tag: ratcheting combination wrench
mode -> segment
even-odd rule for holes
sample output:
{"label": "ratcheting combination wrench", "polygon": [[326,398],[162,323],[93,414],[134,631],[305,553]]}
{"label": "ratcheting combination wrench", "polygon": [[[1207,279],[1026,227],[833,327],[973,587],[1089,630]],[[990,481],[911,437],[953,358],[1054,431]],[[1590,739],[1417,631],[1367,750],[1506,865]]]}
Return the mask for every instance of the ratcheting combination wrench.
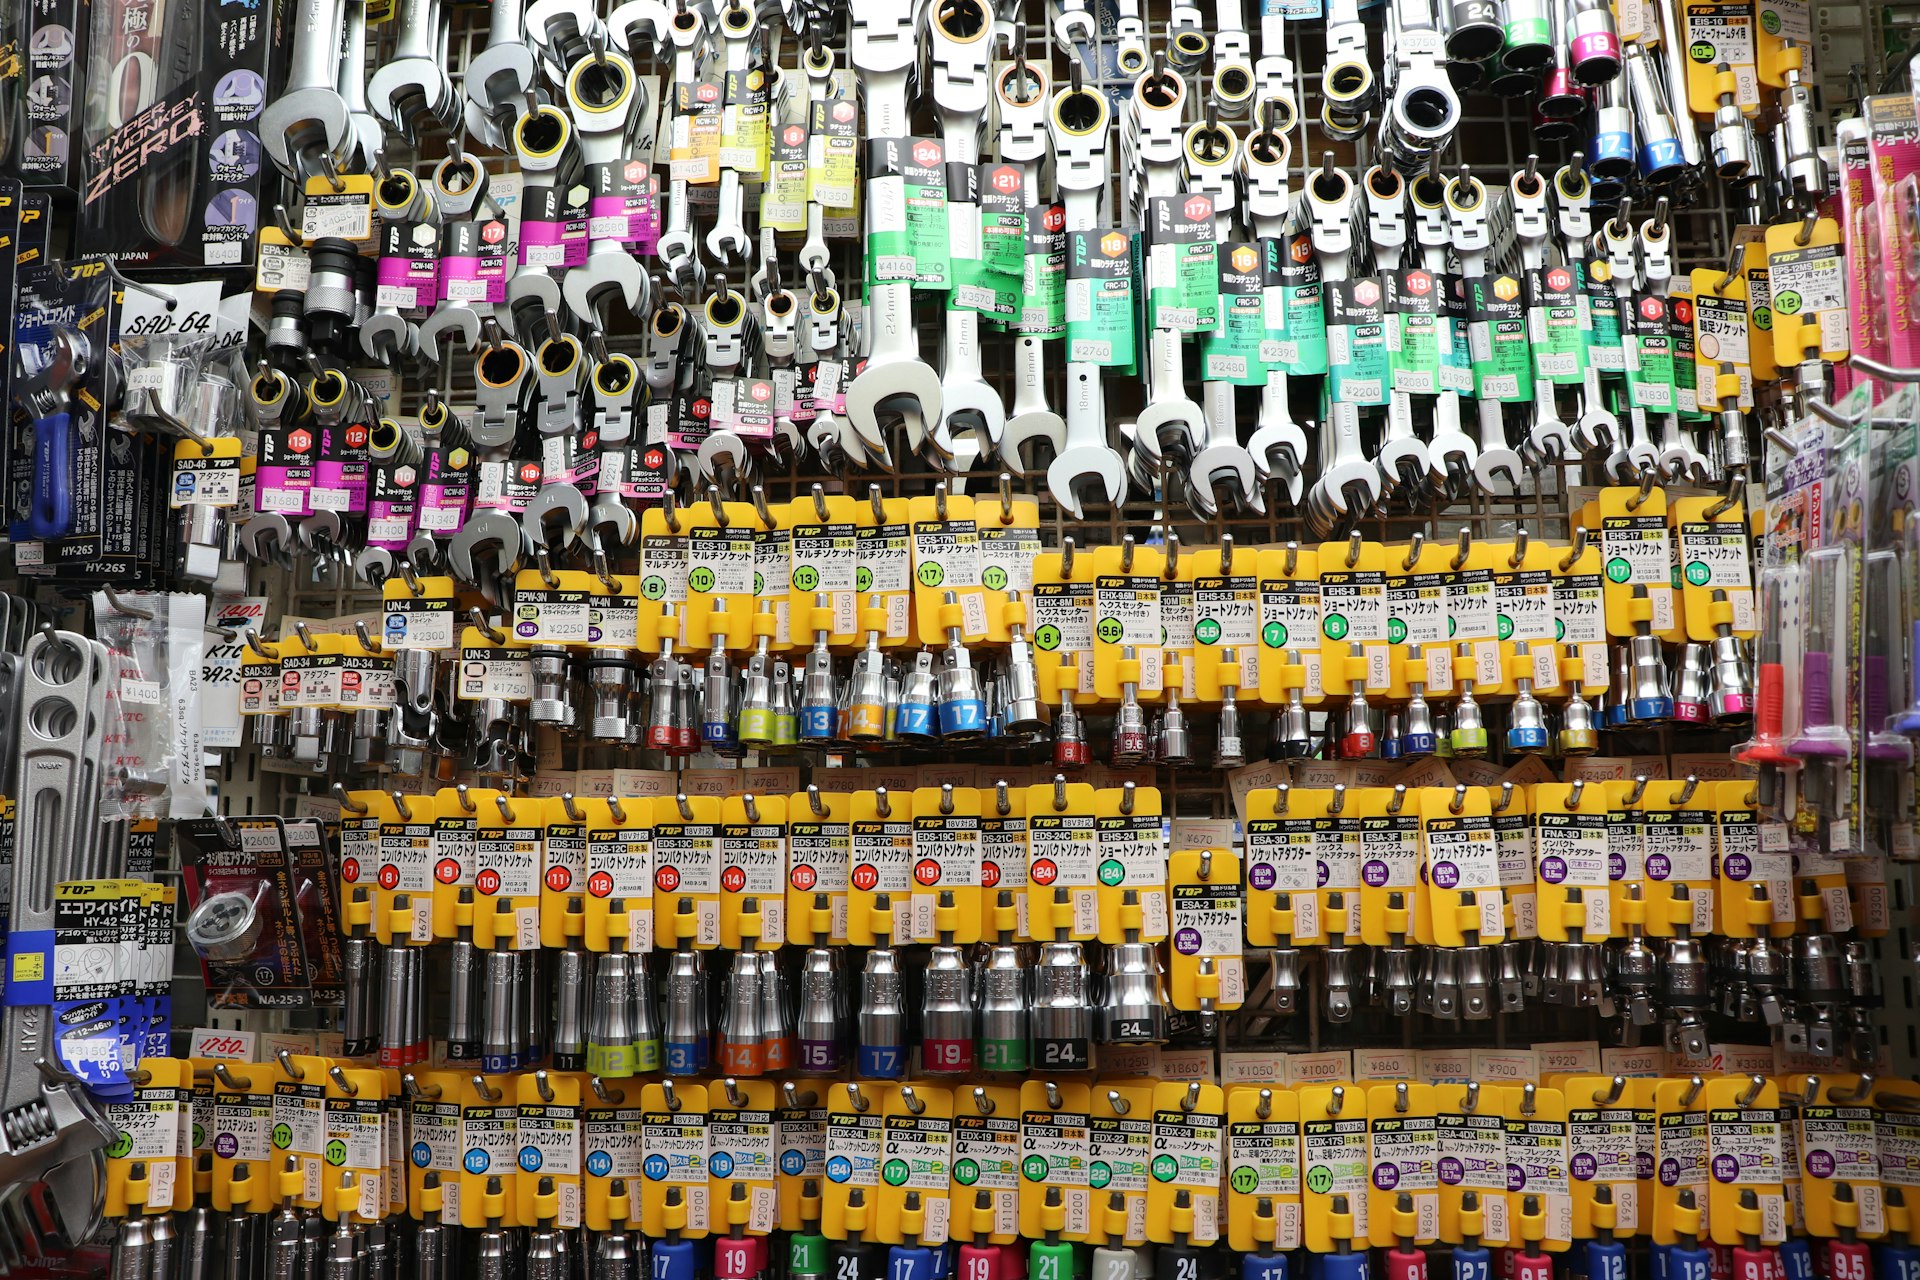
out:
{"label": "ratcheting combination wrench", "polygon": [[[1048,153],[1047,124],[1050,95],[1046,70],[1023,60],[998,65],[993,80],[998,110],[998,140],[1001,160],[1021,169],[1029,235],[1034,224],[1056,216],[1052,205],[1042,201],[1038,189],[1042,164]],[[1028,464],[1028,445],[1044,443],[1055,456],[1065,447],[1065,420],[1049,406],[1045,367],[1046,338],[1037,333],[1021,332],[1014,340],[1014,395],[1012,409],[1001,436],[1000,459],[1008,467],[1024,475],[1038,466]],[[1024,37],[1024,31],[1015,32],[1016,48]],[[1023,314],[1023,327],[1030,322]]]}

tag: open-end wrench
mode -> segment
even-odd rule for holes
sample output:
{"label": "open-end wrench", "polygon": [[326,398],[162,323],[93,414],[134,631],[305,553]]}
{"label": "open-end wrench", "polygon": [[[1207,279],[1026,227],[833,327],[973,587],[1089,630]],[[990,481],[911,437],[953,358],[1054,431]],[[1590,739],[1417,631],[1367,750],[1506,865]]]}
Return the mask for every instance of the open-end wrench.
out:
{"label": "open-end wrench", "polygon": [[[1047,470],[1048,490],[1074,521],[1085,518],[1079,489],[1097,483],[1109,506],[1118,506],[1126,490],[1126,467],[1109,442],[1099,364],[1073,358],[1068,352],[1066,442]],[[1066,233],[1090,232],[1098,228],[1100,199],[1108,180],[1108,138],[1112,115],[1105,93],[1076,84],[1055,93],[1047,121],[1055,155],[1056,183],[1064,197]]]}
{"label": "open-end wrench", "polygon": [[[1219,379],[1203,382],[1204,433],[1188,469],[1188,488],[1198,509],[1207,516],[1218,512],[1222,496],[1237,509],[1264,515],[1265,499],[1261,471],[1249,450],[1238,442],[1235,384]],[[1238,218],[1239,142],[1231,127],[1210,118],[1192,125],[1183,136],[1183,158],[1190,189],[1207,194],[1213,204],[1216,245],[1230,244]]]}
{"label": "open-end wrench", "polygon": [[[1052,205],[1041,202],[1038,189],[1042,161],[1047,157],[1046,121],[1050,95],[1045,69],[1022,59],[996,66],[994,82],[998,113],[998,143],[1001,160],[1022,170],[1028,224],[1048,216]],[[1065,445],[1065,421],[1048,403],[1045,367],[1046,339],[1039,334],[1022,332],[1015,340],[1014,402],[1001,437],[1000,458],[1005,465],[1023,475],[1039,467],[1040,457],[1029,463],[1028,446],[1044,442],[1056,456]],[[1024,39],[1024,29],[1015,29],[1016,45]]]}
{"label": "open-end wrench", "polygon": [[[1184,77],[1158,65],[1139,77],[1132,97],[1129,129],[1133,167],[1145,177],[1139,193],[1142,222],[1150,219],[1153,202],[1178,200],[1183,186],[1183,126],[1187,92]],[[1171,460],[1188,461],[1207,428],[1200,406],[1187,395],[1183,377],[1183,337],[1178,330],[1156,327],[1149,335],[1147,402],[1135,422],[1133,445],[1148,473],[1166,467]]]}
{"label": "open-end wrench", "polygon": [[337,68],[345,0],[299,0],[293,23],[293,46],[284,90],[264,107],[258,130],[266,152],[283,174],[298,181],[325,173],[329,164],[337,168],[351,136],[348,106],[339,93]]}
{"label": "open-end wrench", "polygon": [[[909,420],[909,445],[916,450],[921,446],[910,422],[916,415],[922,427],[942,421],[943,397],[939,376],[921,357],[912,312],[912,281],[903,279],[870,284],[868,315],[871,337],[867,366],[848,384],[846,414],[849,424],[868,448],[885,448],[881,411],[902,415]],[[916,59],[913,0],[865,0],[852,14],[850,57],[859,74],[866,105],[869,146],[877,150],[901,147],[911,131],[908,110],[908,73]],[[882,216],[904,217],[904,203],[896,189],[903,179],[869,175],[866,208],[868,237],[899,228],[875,225]],[[886,166],[898,174],[898,162]]]}
{"label": "open-end wrench", "polygon": [[1058,11],[1053,17],[1052,30],[1055,41],[1062,53],[1070,59],[1081,56],[1080,46],[1092,47],[1099,32],[1098,18],[1086,0],[1059,0]]}
{"label": "open-end wrench", "polygon": [[[986,120],[990,96],[989,74],[994,16],[981,0],[951,0],[928,11],[928,49],[932,72],[932,96],[940,122],[946,162],[951,167],[978,165],[980,157],[980,136]],[[941,419],[932,429],[939,452],[955,453],[956,429],[971,429],[980,444],[971,457],[994,453],[1000,447],[1007,411],[999,392],[984,380],[981,368],[978,310],[949,306],[944,315]],[[980,216],[978,203],[949,194],[948,214],[953,257],[978,259],[980,252]]]}
{"label": "open-end wrench", "polygon": [[[1292,201],[1288,186],[1291,145],[1280,122],[1286,110],[1279,98],[1265,98],[1262,103],[1262,127],[1251,133],[1241,151],[1241,172],[1245,193],[1245,208],[1265,254],[1286,253],[1288,248],[1287,228]],[[1277,478],[1286,491],[1289,504],[1297,505],[1301,497],[1307,442],[1304,430],[1291,420],[1286,353],[1276,344],[1262,343],[1268,370],[1255,429],[1247,448],[1265,479]],[[1284,325],[1285,291],[1277,271],[1267,270],[1264,304],[1269,332]]]}
{"label": "open-end wrench", "polygon": [[[19,806],[11,880],[11,930],[18,941],[54,934],[57,885],[94,876],[83,855],[90,843],[79,824],[90,799],[80,794],[94,693],[92,650],[86,638],[47,626],[27,640],[7,691],[7,735],[17,742],[9,788]],[[70,1240],[84,1240],[94,1228],[105,1183],[104,1148],[116,1136],[77,1080],[63,1069],[55,1047],[60,1030],[51,1006],[16,993],[3,1013],[5,1036],[0,1042],[0,1184],[12,1190],[45,1180],[62,1229]]]}
{"label": "open-end wrench", "polygon": [[[1457,179],[1445,186],[1445,207],[1450,223],[1450,236],[1464,277],[1471,279],[1485,276],[1491,238],[1488,200],[1480,183],[1468,176],[1471,186]],[[1479,420],[1478,455],[1472,463],[1474,481],[1484,493],[1496,493],[1495,482],[1502,475],[1517,494],[1523,465],[1520,455],[1507,442],[1503,406],[1499,400],[1489,397],[1477,401]],[[1532,188],[1544,207],[1544,185],[1535,175]]]}
{"label": "open-end wrench", "polygon": [[542,71],[556,88],[564,85],[568,69],[592,48],[605,49],[611,39],[590,0],[534,0],[525,10],[524,23],[527,35],[538,53]]}
{"label": "open-end wrench", "polygon": [[[1591,232],[1592,186],[1583,174],[1571,174],[1565,168],[1556,177],[1554,192],[1559,234],[1577,283],[1586,278],[1587,239]],[[1582,411],[1573,425],[1572,440],[1575,454],[1610,454],[1621,435],[1618,419],[1605,408],[1598,369],[1590,359],[1584,373],[1581,398]],[[1583,288],[1580,305],[1587,307]],[[1582,329],[1589,328],[1583,315]]]}
{"label": "open-end wrench", "polygon": [[338,88],[349,114],[349,145],[342,159],[343,168],[368,173],[375,169],[384,148],[384,130],[380,119],[373,114],[368,104],[365,77],[367,41],[365,0],[346,0],[343,15],[344,22]]}
{"label": "open-end wrench", "polygon": [[[619,52],[604,50],[576,62],[568,72],[564,95],[583,163],[589,175],[604,171],[597,167],[618,164],[629,152],[630,131],[635,121],[652,116],[651,94],[640,80],[630,59]],[[595,239],[589,249],[586,262],[569,270],[562,282],[562,293],[572,314],[583,319],[601,316],[600,309],[616,294],[634,317],[645,313],[649,290],[648,275],[618,239]]]}
{"label": "open-end wrench", "polygon": [[[558,107],[536,103],[529,94],[528,109],[517,116],[508,136],[523,178],[522,209],[531,210],[578,180],[581,163],[570,116]],[[530,321],[557,315],[562,303],[561,287],[546,261],[529,252],[530,247],[523,231],[520,263],[506,283],[507,311],[515,317],[515,331],[524,336],[533,332]]]}
{"label": "open-end wrench", "polygon": [[[1531,468],[1557,464],[1574,456],[1570,430],[1560,417],[1551,375],[1555,371],[1540,359],[1549,342],[1546,310],[1539,293],[1544,287],[1550,232],[1547,196],[1549,185],[1525,171],[1511,181],[1509,207],[1514,239],[1518,246],[1528,294],[1528,340],[1534,351],[1534,408],[1525,446]],[[1585,179],[1576,159],[1572,176],[1564,168],[1554,181],[1576,180],[1584,187]]]}
{"label": "open-end wrench", "polygon": [[[1380,450],[1375,459],[1384,491],[1390,494],[1404,490],[1409,501],[1417,502],[1418,494],[1428,483],[1430,468],[1438,469],[1440,464],[1416,434],[1413,423],[1412,396],[1408,391],[1395,387],[1390,389],[1387,417]],[[1375,273],[1399,277],[1408,236],[1406,213],[1406,183],[1397,172],[1375,165],[1364,174],[1359,190],[1365,208],[1367,233]],[[1445,407],[1435,406],[1436,435],[1440,430],[1439,421]],[[1457,402],[1453,405],[1454,434],[1457,434]]]}
{"label": "open-end wrench", "polygon": [[534,87],[536,71],[535,58],[526,38],[525,0],[498,0],[490,6],[488,43],[469,63],[462,83],[468,101],[467,118],[470,131],[496,149],[505,145],[505,134],[527,91]]}
{"label": "open-end wrench", "polygon": [[671,46],[672,7],[660,0],[626,0],[609,13],[605,25],[616,47],[631,60],[637,60],[643,52],[657,58]]}
{"label": "open-end wrench", "polygon": [[488,509],[474,511],[447,545],[447,566],[453,576],[479,590],[491,601],[499,601],[501,583],[509,583],[521,564],[530,557],[529,542],[521,523],[505,510]]}
{"label": "open-end wrench", "polygon": [[440,21],[438,0],[401,0],[396,20],[396,42],[390,57],[374,71],[367,85],[367,98],[375,115],[403,138],[413,139],[420,124],[431,120],[450,130],[458,117],[459,104],[438,51]]}
{"label": "open-end wrench", "polygon": [[[743,206],[743,180],[740,165],[728,163],[727,151],[722,147],[718,199],[713,224],[704,239],[708,252],[724,266],[744,265],[751,259],[752,241],[745,224]],[[740,0],[733,0],[719,13],[717,31],[726,83],[743,82],[750,72],[757,21],[753,7]]]}
{"label": "open-end wrench", "polygon": [[[1461,397],[1450,390],[1442,394],[1436,410],[1429,455],[1435,483],[1457,500],[1463,499],[1478,462],[1479,444],[1463,429]],[[1483,252],[1488,240],[1489,204],[1484,184],[1464,166],[1444,188],[1447,212],[1455,245],[1478,246]],[[1495,441],[1500,448],[1505,446],[1503,430],[1497,425],[1499,404],[1491,403],[1496,416]]]}
{"label": "open-end wrench", "polygon": [[[1605,252],[1610,271],[1610,281],[1618,309],[1621,346],[1629,379],[1639,372],[1637,345],[1632,334],[1634,295],[1639,283],[1638,240],[1628,214],[1631,205],[1623,201],[1619,217],[1604,220],[1595,236],[1596,253]],[[1648,435],[1645,411],[1639,405],[1629,405],[1625,433],[1615,438],[1615,445],[1604,461],[1606,470],[1621,483],[1632,483],[1659,466],[1659,453]],[[1665,222],[1664,207],[1658,216]]]}
{"label": "open-end wrench", "polygon": [[[1361,441],[1359,407],[1351,402],[1330,401],[1320,439],[1321,473],[1308,495],[1308,511],[1327,529],[1350,517],[1357,517],[1371,511],[1379,500],[1382,485],[1377,467],[1365,457]],[[1352,245],[1351,213],[1355,197],[1354,184],[1345,173],[1333,167],[1330,151],[1304,185],[1304,195],[1312,246],[1321,269],[1323,287],[1348,280]]]}
{"label": "open-end wrench", "polygon": [[[671,279],[684,288],[695,287],[699,274],[695,233],[692,227],[689,186],[685,179],[674,179],[670,175],[667,190],[667,212],[666,223],[656,247],[656,253]],[[673,84],[678,85],[694,84],[705,26],[699,10],[692,6],[683,6],[674,13],[670,25],[670,36],[673,47]]]}

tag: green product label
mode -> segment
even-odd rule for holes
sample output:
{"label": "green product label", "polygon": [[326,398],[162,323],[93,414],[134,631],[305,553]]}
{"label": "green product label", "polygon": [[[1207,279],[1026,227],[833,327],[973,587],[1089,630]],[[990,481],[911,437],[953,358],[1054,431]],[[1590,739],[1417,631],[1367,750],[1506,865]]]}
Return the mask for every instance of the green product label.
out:
{"label": "green product label", "polygon": [[1672,339],[1671,353],[1676,407],[1684,420],[1703,421],[1708,417],[1698,409],[1696,354],[1693,326],[1693,303],[1690,294],[1672,297],[1669,307],[1669,332]]}
{"label": "green product label", "polygon": [[1149,327],[1189,333],[1210,332],[1217,326],[1219,297],[1213,198],[1197,192],[1176,196],[1150,198],[1147,213]]}
{"label": "green product label", "polygon": [[869,284],[912,280],[916,289],[947,291],[952,282],[947,209],[948,192],[942,145],[938,140],[918,138],[869,139],[867,173],[871,182],[900,190],[899,202],[878,189],[873,196],[875,205],[893,205],[898,228],[872,231],[867,240],[866,259]]}
{"label": "green product label", "polygon": [[1066,262],[1063,206],[1053,205],[1029,207],[1025,212],[1025,239],[1021,283],[1022,295],[1019,309],[1017,329],[1022,335],[1048,337],[1057,336],[1064,332],[1064,305]]}
{"label": "green product label", "polygon": [[1534,357],[1528,340],[1527,313],[1523,282],[1518,276],[1503,274],[1476,278],[1466,282],[1469,311],[1468,334],[1473,380],[1473,396],[1505,402],[1528,402],[1534,395]]}
{"label": "green product label", "polygon": [[1530,17],[1508,22],[1505,27],[1506,48],[1510,50],[1524,46],[1548,44],[1551,39],[1547,20],[1543,17]]}
{"label": "green product label", "polygon": [[1378,406],[1388,404],[1388,357],[1385,334],[1384,293],[1378,280],[1370,276],[1356,280],[1329,282],[1325,287],[1327,348],[1330,373],[1329,392],[1334,402]]}
{"label": "green product label", "polygon": [[1203,378],[1248,386],[1264,384],[1267,367],[1262,351],[1268,334],[1261,246],[1243,243],[1226,245],[1218,263],[1219,326],[1202,341]]}
{"label": "green product label", "polygon": [[1133,240],[1127,232],[1111,229],[1103,231],[1076,231],[1069,234],[1065,306],[1067,359],[1112,367],[1129,367],[1135,363]]}
{"label": "green product label", "polygon": [[1624,374],[1626,370],[1626,354],[1621,345],[1621,329],[1618,301],[1610,282],[1590,278],[1586,283],[1592,330],[1588,356],[1591,366],[1602,373]]}
{"label": "green product label", "polygon": [[[977,204],[979,220],[978,259],[956,256],[953,262],[955,280],[951,306],[978,311],[1006,324],[1016,321],[1020,310],[1022,279],[1025,262],[1026,211],[1023,170],[1015,165],[976,166],[957,162],[948,164],[948,181],[953,200],[962,207]],[[955,190],[963,182],[965,195]]]}
{"label": "green product label", "polygon": [[1378,276],[1386,311],[1385,333],[1393,391],[1427,395],[1438,393],[1441,350],[1452,351],[1451,325],[1441,315],[1440,281],[1432,274],[1420,269],[1383,272]]}
{"label": "green product label", "polygon": [[1653,294],[1640,294],[1633,299],[1632,340],[1635,344],[1637,369],[1630,374],[1630,393],[1633,405],[1654,413],[1673,413],[1675,406],[1672,341],[1669,324],[1669,310],[1666,298]]}
{"label": "green product label", "polygon": [[1303,232],[1273,243],[1275,252],[1268,254],[1269,284],[1276,274],[1281,288],[1284,334],[1277,364],[1284,364],[1292,376],[1314,376],[1328,372],[1328,357],[1325,304],[1319,265],[1312,251],[1311,237]]}
{"label": "green product label", "polygon": [[1552,266],[1526,274],[1529,340],[1532,344],[1535,377],[1563,384],[1581,383],[1587,364],[1588,330],[1585,322],[1584,285],[1579,264]]}

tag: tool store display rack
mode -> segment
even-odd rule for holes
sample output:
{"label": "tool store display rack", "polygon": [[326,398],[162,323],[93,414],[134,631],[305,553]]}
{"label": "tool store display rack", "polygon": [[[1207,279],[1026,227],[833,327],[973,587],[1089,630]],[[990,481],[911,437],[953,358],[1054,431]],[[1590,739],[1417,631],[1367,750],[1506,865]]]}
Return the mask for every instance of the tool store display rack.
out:
{"label": "tool store display rack", "polygon": [[[1301,1053],[1326,1048],[1403,1048],[1490,1047],[1594,1038],[1598,1014],[1528,1001],[1522,1034],[1502,1012],[1478,1024],[1395,1017],[1358,999],[1352,1022],[1330,1028],[1311,994],[1292,1017],[1272,1012],[1272,969],[1262,948],[1248,947],[1245,1006],[1214,1017],[1211,1037],[1190,1024],[1168,1046]],[[1005,490],[1039,499],[1046,548],[1114,546],[1131,536],[1145,545],[1215,546],[1228,536],[1241,549],[1314,542],[1302,515],[1270,484],[1265,514],[1226,509],[1202,523],[1175,494],[1091,505],[1073,519],[1048,495],[1044,466],[1023,475],[988,466],[969,475],[965,491],[988,499]],[[1349,526],[1381,541],[1511,538],[1516,531],[1563,540],[1571,501],[1552,467],[1497,495],[1473,486],[1463,499],[1382,510]],[[1441,169],[1449,176],[1466,166],[1493,185],[1536,162],[1546,173],[1567,162],[1579,143],[1543,143],[1536,138],[1529,98],[1499,98],[1482,87],[1461,91],[1462,117]],[[1868,941],[1885,983],[1885,1007],[1877,1021],[1892,1075],[1920,1074],[1920,1001],[1912,963],[1920,950],[1920,884],[1911,863],[1888,866],[1893,926],[1885,937]],[[1841,4],[1814,6],[1813,62],[1827,104],[1900,77],[1903,68],[1886,65],[1902,20],[1896,9]],[[1323,24],[1301,20],[1286,27],[1301,114],[1292,132],[1294,181],[1326,156],[1351,175],[1379,158],[1372,131],[1357,143],[1330,143],[1318,129],[1326,54]],[[327,619],[378,611],[380,598],[338,562],[302,560],[294,569],[252,566],[247,592],[280,603],[282,616]],[[327,803],[324,782],[247,747],[230,753],[215,779],[224,814],[308,812]],[[886,498],[925,495],[943,477],[907,447],[896,424],[892,450],[902,469],[837,476],[818,471],[809,452],[792,472],[759,468],[752,479],[774,504],[807,495],[814,484],[864,497],[870,483]],[[1732,227],[1742,219],[1738,196],[1710,175],[1670,212],[1675,270],[1726,263]],[[175,1025],[267,1031],[299,1029],[315,1018],[311,1013],[208,1007],[198,959],[181,940],[174,973]],[[1171,816],[1232,820],[1235,811],[1221,771],[1197,765],[1155,768]],[[1086,77],[1121,109],[1133,79],[1119,74],[1111,7],[1090,4],[1103,20],[1082,48]],[[1663,727],[1615,738],[1623,750],[1652,754],[1725,749],[1739,734]],[[447,48],[448,72],[457,85],[488,39],[487,7],[456,4]],[[858,239],[828,241],[836,286],[844,298],[860,298],[863,251]],[[1145,377],[1105,379],[1107,416],[1114,423],[1130,420],[1145,400]],[[1012,403],[1011,335],[983,336],[982,364],[987,378]],[[1031,22],[1025,29],[1027,57],[1060,73],[1065,68],[1050,30]],[[394,381],[396,417],[418,414],[431,378],[417,375]],[[454,359],[451,380],[441,384],[455,405],[473,404],[472,361]],[[942,309],[914,308],[923,353],[939,350]],[[369,30],[368,74],[389,60],[390,25]],[[611,350],[639,357],[645,334],[616,326],[605,336]],[[1163,45],[1169,16],[1164,3],[1141,4],[1155,46]],[[1185,72],[1195,101],[1209,100],[1211,59]],[[445,153],[445,137],[430,137],[416,158],[420,172]],[[1049,404],[1062,404],[1063,372],[1056,357],[1049,370]],[[512,157],[470,152],[496,172],[511,167]],[[844,32],[832,44],[838,65],[847,66]],[[1376,50],[1380,10],[1367,9]],[[568,750],[587,757],[608,750],[583,744]],[[781,266],[791,281],[799,270],[788,253]],[[1650,1044],[1659,1040],[1657,1026],[1641,1033]],[[1760,421],[1751,422],[1757,454]]]}

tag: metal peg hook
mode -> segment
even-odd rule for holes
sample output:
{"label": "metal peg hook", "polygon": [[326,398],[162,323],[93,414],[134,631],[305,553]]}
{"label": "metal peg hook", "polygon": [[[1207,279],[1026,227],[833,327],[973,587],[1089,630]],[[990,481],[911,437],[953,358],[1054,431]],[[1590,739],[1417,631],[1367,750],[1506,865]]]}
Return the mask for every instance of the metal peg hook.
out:
{"label": "metal peg hook", "polygon": [[1050,1109],[1057,1111],[1063,1107],[1063,1099],[1057,1084],[1050,1080],[1045,1082],[1044,1089],[1046,1100]]}
{"label": "metal peg hook", "polygon": [[1180,1103],[1182,1111],[1190,1114],[1196,1110],[1200,1095],[1200,1084],[1197,1080],[1190,1082],[1187,1090]]}
{"label": "metal peg hook", "polygon": [[1283,782],[1276,785],[1276,791],[1275,810],[1276,814],[1287,814],[1290,804],[1290,783]]}
{"label": "metal peg hook", "polygon": [[728,1077],[722,1080],[722,1087],[730,1107],[741,1108],[745,1105],[736,1078]]}
{"label": "metal peg hook", "polygon": [[346,790],[343,784],[336,782],[331,785],[330,789],[343,812],[356,816],[364,816],[370,812],[369,807],[353,799]]}
{"label": "metal peg hook", "polygon": [[900,1090],[901,1100],[911,1114],[918,1116],[925,1113],[927,1106],[926,1102],[920,1098],[912,1085],[901,1085]]}
{"label": "metal peg hook", "polygon": [[303,1081],[306,1077],[306,1072],[294,1061],[290,1050],[283,1047],[276,1051],[276,1058],[285,1073],[294,1081]]}
{"label": "metal peg hook", "polygon": [[477,805],[471,798],[469,785],[465,783],[458,783],[455,788],[458,800],[464,812],[471,814],[477,813]]}
{"label": "metal peg hook", "polygon": [[1346,567],[1350,570],[1355,568],[1359,560],[1364,541],[1362,533],[1358,530],[1350,532],[1346,560]]}
{"label": "metal peg hook", "polygon": [[343,1070],[338,1064],[329,1066],[328,1076],[335,1086],[349,1097],[357,1097],[359,1093],[359,1087],[345,1077]]}
{"label": "metal peg hook", "polygon": [[1573,545],[1566,556],[1560,562],[1559,567],[1562,572],[1570,571],[1576,561],[1586,550],[1590,535],[1585,525],[1575,527]]}
{"label": "metal peg hook", "polygon": [[543,1103],[550,1104],[554,1103],[555,1094],[546,1070],[542,1069],[535,1072],[534,1079],[536,1090]]}
{"label": "metal peg hook", "polygon": [[1411,534],[1407,552],[1402,565],[1403,571],[1411,571],[1414,567],[1425,541],[1425,533],[1416,530]]}
{"label": "metal peg hook", "polygon": [[1633,788],[1625,798],[1625,805],[1629,807],[1637,806],[1641,802],[1649,782],[1648,775],[1636,775]]}
{"label": "metal peg hook", "polygon": [[848,1081],[845,1086],[849,1102],[857,1114],[864,1114],[870,1109],[871,1103],[865,1096],[858,1081]]}
{"label": "metal peg hook", "polygon": [[942,783],[941,796],[939,803],[939,811],[943,816],[952,815],[954,811],[954,789],[952,783]]}
{"label": "metal peg hook", "polygon": [[1765,1075],[1754,1074],[1749,1077],[1748,1087],[1736,1098],[1736,1105],[1743,1108],[1751,1106],[1759,1096],[1767,1083]]}
{"label": "metal peg hook", "polygon": [[826,817],[828,811],[822,799],[820,790],[817,784],[808,783],[807,792],[809,809],[815,817]]}
{"label": "metal peg hook", "polygon": [[1272,1112],[1273,1090],[1269,1088],[1260,1088],[1258,1096],[1258,1100],[1255,1111],[1257,1119],[1264,1121],[1270,1118]]}
{"label": "metal peg hook", "polygon": [[476,1074],[471,1077],[472,1085],[478,1095],[484,1100],[490,1103],[498,1102],[504,1097],[503,1092],[495,1088],[484,1075]]}
{"label": "metal peg hook", "polygon": [[890,798],[887,788],[883,787],[876,787],[874,791],[876,813],[879,817],[886,818],[891,817],[892,813]]}
{"label": "metal peg hook", "polygon": [[1617,1075],[1612,1078],[1606,1095],[1595,1098],[1599,1105],[1610,1105],[1618,1101],[1622,1097],[1627,1086],[1627,1079],[1623,1076]]}
{"label": "metal peg hook", "polygon": [[1468,527],[1464,526],[1459,530],[1456,551],[1449,567],[1456,572],[1463,568],[1468,558],[1470,552],[1472,539],[1471,531]]}
{"label": "metal peg hook", "polygon": [[1327,1115],[1334,1117],[1338,1117],[1344,1109],[1346,1094],[1345,1086],[1340,1085],[1334,1085],[1326,1107]]}
{"label": "metal peg hook", "polygon": [[982,1116],[992,1116],[998,1106],[988,1094],[984,1086],[975,1086],[972,1092],[973,1103],[978,1114]]}

